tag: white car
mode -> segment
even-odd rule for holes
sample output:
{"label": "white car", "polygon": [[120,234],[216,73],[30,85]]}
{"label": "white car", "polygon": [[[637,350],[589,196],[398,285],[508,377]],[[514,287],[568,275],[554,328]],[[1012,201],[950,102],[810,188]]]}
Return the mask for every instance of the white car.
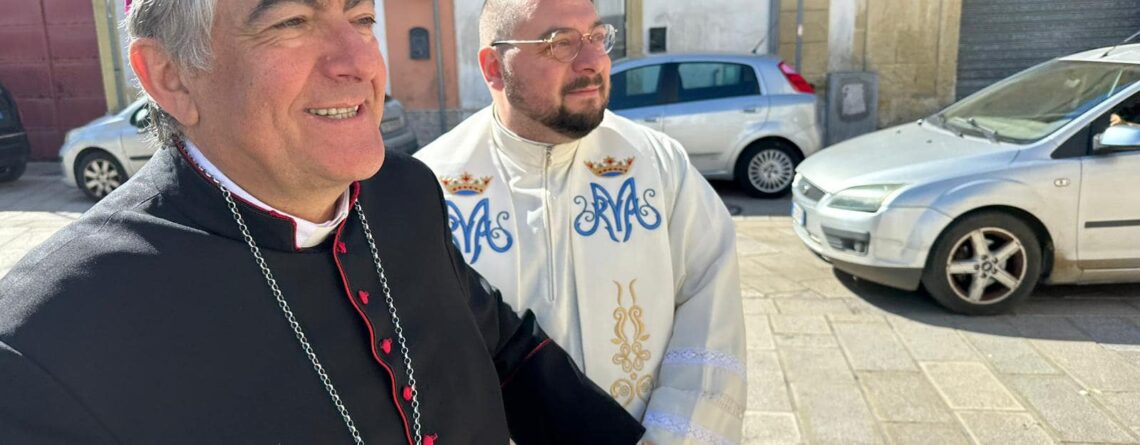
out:
{"label": "white car", "polygon": [[1140,127],[1128,122],[1140,121],[1140,43],[1088,51],[1040,64],[976,93],[921,121],[879,131],[832,146],[800,165],[793,189],[793,228],[805,245],[838,269],[868,280],[907,290],[924,287],[937,301],[954,312],[973,314],[1001,313],[1029,295],[1038,283],[1096,283],[1140,281]]}
{"label": "white car", "polygon": [[[101,117],[81,127],[68,131],[60,151],[61,165],[65,182],[72,186],[77,186],[89,197],[94,200],[101,199],[132,176],[153,156],[158,147],[149,143],[144,134],[149,123],[146,101],[139,99],[118,113]],[[386,149],[411,154],[419,148],[417,137],[408,124],[403,107],[398,100],[386,96],[384,117],[380,127]]]}
{"label": "white car", "polygon": [[812,86],[784,62],[770,56],[718,54],[663,54],[615,61],[611,74],[612,86],[609,108],[616,113],[673,137],[683,145],[692,163],[703,175],[712,179],[735,180],[745,192],[754,197],[772,198],[786,195],[791,188],[795,167],[804,159],[820,149],[822,136],[816,113],[816,99]]}

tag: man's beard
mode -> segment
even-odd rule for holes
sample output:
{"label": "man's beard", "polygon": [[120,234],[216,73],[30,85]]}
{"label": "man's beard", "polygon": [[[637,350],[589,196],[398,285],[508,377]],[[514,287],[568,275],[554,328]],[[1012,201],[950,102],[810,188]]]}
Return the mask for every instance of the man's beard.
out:
{"label": "man's beard", "polygon": [[560,93],[563,97],[574,90],[595,86],[599,87],[600,106],[595,110],[587,110],[580,112],[571,112],[564,103],[556,108],[541,110],[535,109],[529,102],[527,91],[519,85],[512,74],[503,71],[506,96],[509,102],[532,119],[542,124],[553,131],[573,139],[579,139],[586,136],[600,125],[604,117],[604,113],[608,103],[608,91],[603,81],[604,79],[600,73],[593,77],[581,77],[566,85],[561,89]]}

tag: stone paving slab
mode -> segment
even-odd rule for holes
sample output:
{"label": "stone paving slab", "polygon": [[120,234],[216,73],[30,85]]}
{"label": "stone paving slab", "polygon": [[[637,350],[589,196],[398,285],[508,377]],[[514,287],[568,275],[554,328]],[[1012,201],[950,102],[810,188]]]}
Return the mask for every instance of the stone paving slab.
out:
{"label": "stone paving slab", "polygon": [[957,410],[1022,410],[1022,407],[1010,392],[984,365],[974,362],[923,362],[920,366],[951,408]]}
{"label": "stone paving slab", "polygon": [[959,412],[958,416],[975,443],[982,445],[1044,445],[1057,443],[1031,414],[1023,413],[986,412]]}
{"label": "stone paving slab", "polygon": [[745,416],[745,425],[742,444],[747,445],[795,445],[803,443],[797,419],[793,413],[748,412]]}
{"label": "stone paving slab", "polygon": [[971,442],[958,424],[942,423],[886,423],[885,428],[888,436],[894,445],[969,445]]}
{"label": "stone paving slab", "polygon": [[779,355],[774,351],[749,351],[748,362],[748,380],[747,411],[762,411],[793,412],[791,399],[787,386],[787,381],[780,363]]}
{"label": "stone paving slab", "polygon": [[873,324],[834,323],[835,334],[847,354],[853,369],[860,370],[917,370],[914,363],[903,346],[896,338],[890,326]]}
{"label": "stone paving slab", "polygon": [[804,426],[812,443],[821,444],[880,444],[885,443],[878,430],[877,424],[858,386],[854,382],[843,383],[815,384],[811,383],[799,384],[794,382],[791,386],[797,407],[804,421]]}
{"label": "stone paving slab", "polygon": [[1070,380],[1062,376],[1013,376],[1008,379],[1013,387],[1059,436],[1063,441],[1072,442],[1107,443],[1133,443],[1137,440],[1094,403],[1089,396]]}
{"label": "stone paving slab", "polygon": [[869,400],[876,418],[884,421],[905,422],[944,423],[954,421],[951,412],[929,381],[920,372],[858,372],[857,376]]}
{"label": "stone paving slab", "polygon": [[1140,393],[1108,393],[1095,396],[1101,403],[1105,407],[1115,414],[1116,418],[1124,425],[1131,429],[1135,435],[1140,436]]}

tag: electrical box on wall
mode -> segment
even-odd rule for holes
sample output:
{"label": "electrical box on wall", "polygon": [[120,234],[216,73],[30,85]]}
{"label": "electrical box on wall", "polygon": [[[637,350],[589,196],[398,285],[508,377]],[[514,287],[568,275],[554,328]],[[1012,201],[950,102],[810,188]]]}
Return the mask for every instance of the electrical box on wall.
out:
{"label": "electrical box on wall", "polygon": [[431,58],[430,51],[430,43],[429,32],[425,28],[419,27],[414,27],[409,32],[410,58],[413,60],[428,60]]}

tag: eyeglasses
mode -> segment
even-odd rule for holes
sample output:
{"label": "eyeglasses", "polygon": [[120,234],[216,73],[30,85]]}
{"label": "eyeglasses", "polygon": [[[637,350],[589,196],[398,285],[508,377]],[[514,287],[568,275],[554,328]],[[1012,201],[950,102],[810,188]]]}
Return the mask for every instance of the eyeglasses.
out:
{"label": "eyeglasses", "polygon": [[491,43],[492,47],[503,45],[536,44],[546,44],[550,55],[555,59],[564,63],[571,63],[579,54],[583,46],[583,42],[588,41],[607,54],[611,52],[615,45],[617,29],[609,24],[603,24],[594,28],[590,35],[584,35],[575,29],[558,30],[545,39],[533,40],[498,40]]}

